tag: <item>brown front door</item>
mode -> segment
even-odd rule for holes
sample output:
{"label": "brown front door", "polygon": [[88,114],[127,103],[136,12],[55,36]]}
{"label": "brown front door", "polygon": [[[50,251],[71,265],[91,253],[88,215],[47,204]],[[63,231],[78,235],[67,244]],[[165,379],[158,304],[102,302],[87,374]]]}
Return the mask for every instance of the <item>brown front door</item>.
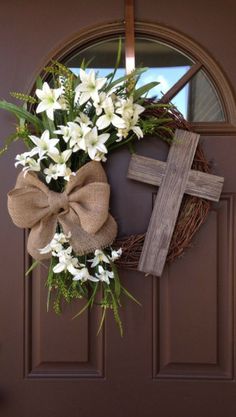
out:
{"label": "brown front door", "polygon": [[[142,303],[142,308],[125,301],[121,312],[125,334],[121,339],[111,316],[107,320],[104,332],[96,336],[99,314],[96,308],[91,314],[86,313],[77,320],[70,320],[79,306],[67,306],[60,317],[46,311],[46,291],[44,285],[45,271],[39,269],[29,278],[25,277],[28,260],[26,253],[24,233],[12,225],[6,209],[6,194],[15,182],[14,156],[21,148],[16,144],[0,161],[1,224],[0,345],[0,417],[7,417],[219,417],[234,417],[236,413],[236,396],[234,354],[235,350],[234,290],[235,272],[234,263],[235,255],[236,135],[234,98],[236,83],[235,36],[235,21],[236,5],[229,0],[217,0],[212,4],[204,1],[179,3],[173,0],[164,3],[152,0],[136,2],[136,20],[150,22],[137,24],[137,34],[146,34],[178,49],[195,61],[201,61],[219,96],[224,117],[214,113],[208,114],[211,105],[205,87],[200,90],[202,94],[194,96],[194,91],[204,85],[204,77],[192,83],[192,117],[195,129],[201,133],[205,153],[212,162],[214,172],[225,177],[224,191],[220,203],[213,207],[207,220],[182,258],[166,268],[162,279],[146,277],[142,273],[125,271],[120,274],[126,286]],[[88,2],[71,0],[65,1],[15,2],[2,2],[0,16],[0,96],[8,99],[8,91],[28,91],[36,76],[49,59],[57,55],[68,45],[95,42],[99,36],[107,37],[123,31],[124,1],[109,2],[105,0]],[[107,163],[107,169],[112,189],[112,211],[118,221],[121,235],[146,231],[156,188],[127,180],[126,174],[130,156],[126,150],[113,155]],[[153,157],[163,156],[163,148],[154,140],[139,145],[138,152]],[[0,120],[2,140],[13,130],[13,118],[1,111]]]}

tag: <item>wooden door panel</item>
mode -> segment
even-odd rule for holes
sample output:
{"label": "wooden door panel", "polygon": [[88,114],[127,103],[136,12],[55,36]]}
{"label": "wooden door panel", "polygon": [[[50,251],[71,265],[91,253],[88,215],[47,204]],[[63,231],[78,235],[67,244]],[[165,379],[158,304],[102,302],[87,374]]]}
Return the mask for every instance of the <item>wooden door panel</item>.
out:
{"label": "wooden door panel", "polygon": [[[224,191],[219,205],[213,206],[209,217],[182,258],[166,268],[162,278],[146,277],[139,272],[121,271],[123,284],[143,303],[141,308],[125,300],[121,314],[124,325],[125,337],[121,339],[111,316],[107,318],[104,330],[97,338],[96,334],[100,313],[97,309],[74,320],[70,318],[81,308],[77,303],[65,307],[62,317],[46,312],[45,270],[34,271],[32,278],[23,276],[29,263],[25,256],[25,235],[10,222],[6,207],[6,193],[13,186],[17,174],[13,167],[14,155],[23,150],[16,143],[10,153],[1,159],[0,169],[1,175],[1,240],[0,365],[0,417],[109,417],[196,417],[236,417],[236,396],[234,362],[235,350],[235,316],[234,309],[235,289],[234,280],[235,274],[236,136],[214,135],[203,138],[205,152],[213,164],[213,172],[225,177]],[[2,3],[0,16],[1,84],[1,97],[8,98],[8,91],[23,91],[58,45],[82,29],[90,26],[123,19],[123,2],[102,1],[95,13],[91,3],[70,1],[65,6],[60,0],[57,4],[57,19],[52,26],[52,18],[55,14],[55,4],[43,0],[39,3],[24,1],[19,12],[16,2]],[[235,57],[233,53],[235,30],[234,6],[224,7],[224,14],[218,13],[224,3],[218,0],[214,6],[201,1],[196,4],[187,1],[181,9],[176,2],[162,3],[160,8],[156,1],[147,0],[147,4],[137,0],[136,18],[157,21],[184,33],[203,46],[223,66],[233,86],[235,79]],[[121,150],[110,157],[106,167],[112,190],[111,209],[119,225],[119,236],[134,233],[142,233],[147,229],[157,188],[125,179],[130,156],[128,151]],[[153,138],[138,143],[137,152],[145,156],[166,160],[168,146]],[[1,138],[6,137],[14,123],[10,116],[1,112]],[[209,30],[210,18],[215,18],[215,27],[223,27],[225,33]],[[50,26],[50,33],[45,29]],[[194,20],[191,14],[194,9]]]}
{"label": "wooden door panel", "polygon": [[233,247],[232,240],[234,202],[232,195],[223,195],[218,209],[212,210],[206,223],[194,240],[191,249],[187,250],[184,256],[169,267],[166,268],[166,272],[159,281],[155,283],[154,320],[155,325],[154,330],[155,335],[154,350],[155,363],[156,367],[155,372],[155,377],[203,378],[211,379],[224,378],[229,379],[233,377],[232,347],[233,339],[233,310],[232,299],[233,287],[232,264]]}
{"label": "wooden door panel", "polygon": [[72,320],[73,316],[84,306],[84,302],[80,302],[63,306],[63,314],[58,316],[52,311],[46,312],[47,289],[45,288],[46,272],[43,267],[39,267],[30,277],[26,287],[25,310],[26,312],[24,321],[25,335],[25,362],[26,366],[25,373],[27,378],[37,377],[42,378],[56,377],[61,378],[65,378],[70,377],[75,378],[84,378],[88,377],[99,378],[103,376],[103,362],[104,352],[103,337],[102,333],[98,336],[96,335],[101,317],[100,309],[96,306],[91,314],[87,311],[79,318]]}

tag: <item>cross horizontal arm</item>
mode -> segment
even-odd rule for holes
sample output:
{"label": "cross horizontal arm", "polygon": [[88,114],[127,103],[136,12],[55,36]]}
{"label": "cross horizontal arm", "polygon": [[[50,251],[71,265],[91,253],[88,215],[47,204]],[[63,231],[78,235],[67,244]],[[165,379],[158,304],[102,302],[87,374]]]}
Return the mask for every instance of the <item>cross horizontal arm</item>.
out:
{"label": "cross horizontal arm", "polygon": [[[213,175],[199,171],[194,170],[190,170],[186,187],[185,192],[186,194],[198,197],[207,199],[215,202],[219,201],[223,186],[224,178],[219,176]],[[153,185],[160,186],[166,170],[166,162],[164,162],[150,158],[138,155],[132,155],[128,171],[128,178]]]}

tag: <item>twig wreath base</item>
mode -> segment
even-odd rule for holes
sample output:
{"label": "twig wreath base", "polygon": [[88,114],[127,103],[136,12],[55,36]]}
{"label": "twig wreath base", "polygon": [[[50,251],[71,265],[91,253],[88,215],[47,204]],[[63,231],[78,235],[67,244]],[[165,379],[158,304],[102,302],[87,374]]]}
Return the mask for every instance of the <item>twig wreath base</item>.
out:
{"label": "twig wreath base", "polygon": [[[210,202],[204,199],[191,196],[185,195],[181,207],[168,253],[167,262],[171,262],[182,255],[185,250],[186,249],[191,246],[191,242],[194,236],[200,227],[206,220],[210,207]],[[117,266],[122,269],[137,270],[140,257],[146,234],[142,232],[142,234],[131,235],[119,238],[115,242],[114,246],[118,248],[122,247],[122,257],[117,260]],[[175,129],[181,128],[187,130],[192,130],[191,125],[183,117],[176,108],[171,107],[168,112],[168,118],[172,119],[168,124],[168,128],[170,128],[172,133],[168,133],[170,142]],[[206,158],[202,149],[201,146],[198,146],[193,163],[193,169],[204,172],[209,173],[210,169],[209,163]],[[155,108],[150,110],[146,110],[144,116],[163,117],[163,112],[166,116],[166,109],[159,108]],[[167,132],[163,130],[163,136],[160,132],[159,135],[160,139],[165,141],[168,136]]]}

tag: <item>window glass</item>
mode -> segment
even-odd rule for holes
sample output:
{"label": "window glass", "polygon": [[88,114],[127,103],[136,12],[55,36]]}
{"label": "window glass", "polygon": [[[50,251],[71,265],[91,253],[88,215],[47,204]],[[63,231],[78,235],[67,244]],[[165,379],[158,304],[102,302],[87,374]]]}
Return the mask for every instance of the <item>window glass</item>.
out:
{"label": "window glass", "polygon": [[181,95],[185,93],[185,105],[186,109],[184,114],[186,119],[192,122],[220,122],[225,120],[223,108],[220,100],[214,87],[209,79],[202,69],[190,81],[179,93],[172,101],[178,108],[178,104],[182,101]]}
{"label": "window glass", "polygon": [[[190,58],[178,50],[159,41],[138,37],[136,40],[136,67],[148,67],[147,71],[141,76],[137,87],[152,81],[158,81],[159,85],[150,91],[148,97],[153,97],[160,99],[191,67],[194,63]],[[199,71],[187,85],[174,97],[172,101],[187,120],[197,122],[208,122],[221,121],[225,120],[223,109],[220,100],[214,87],[207,76],[203,71]],[[72,69],[74,73],[78,74],[82,61],[89,62],[88,68],[92,68],[99,72],[99,76],[107,76],[111,71],[116,61],[118,42],[117,38],[99,42],[74,53],[70,58],[66,60],[66,64]],[[116,78],[123,76],[125,72],[124,41],[120,66],[117,71]]]}

